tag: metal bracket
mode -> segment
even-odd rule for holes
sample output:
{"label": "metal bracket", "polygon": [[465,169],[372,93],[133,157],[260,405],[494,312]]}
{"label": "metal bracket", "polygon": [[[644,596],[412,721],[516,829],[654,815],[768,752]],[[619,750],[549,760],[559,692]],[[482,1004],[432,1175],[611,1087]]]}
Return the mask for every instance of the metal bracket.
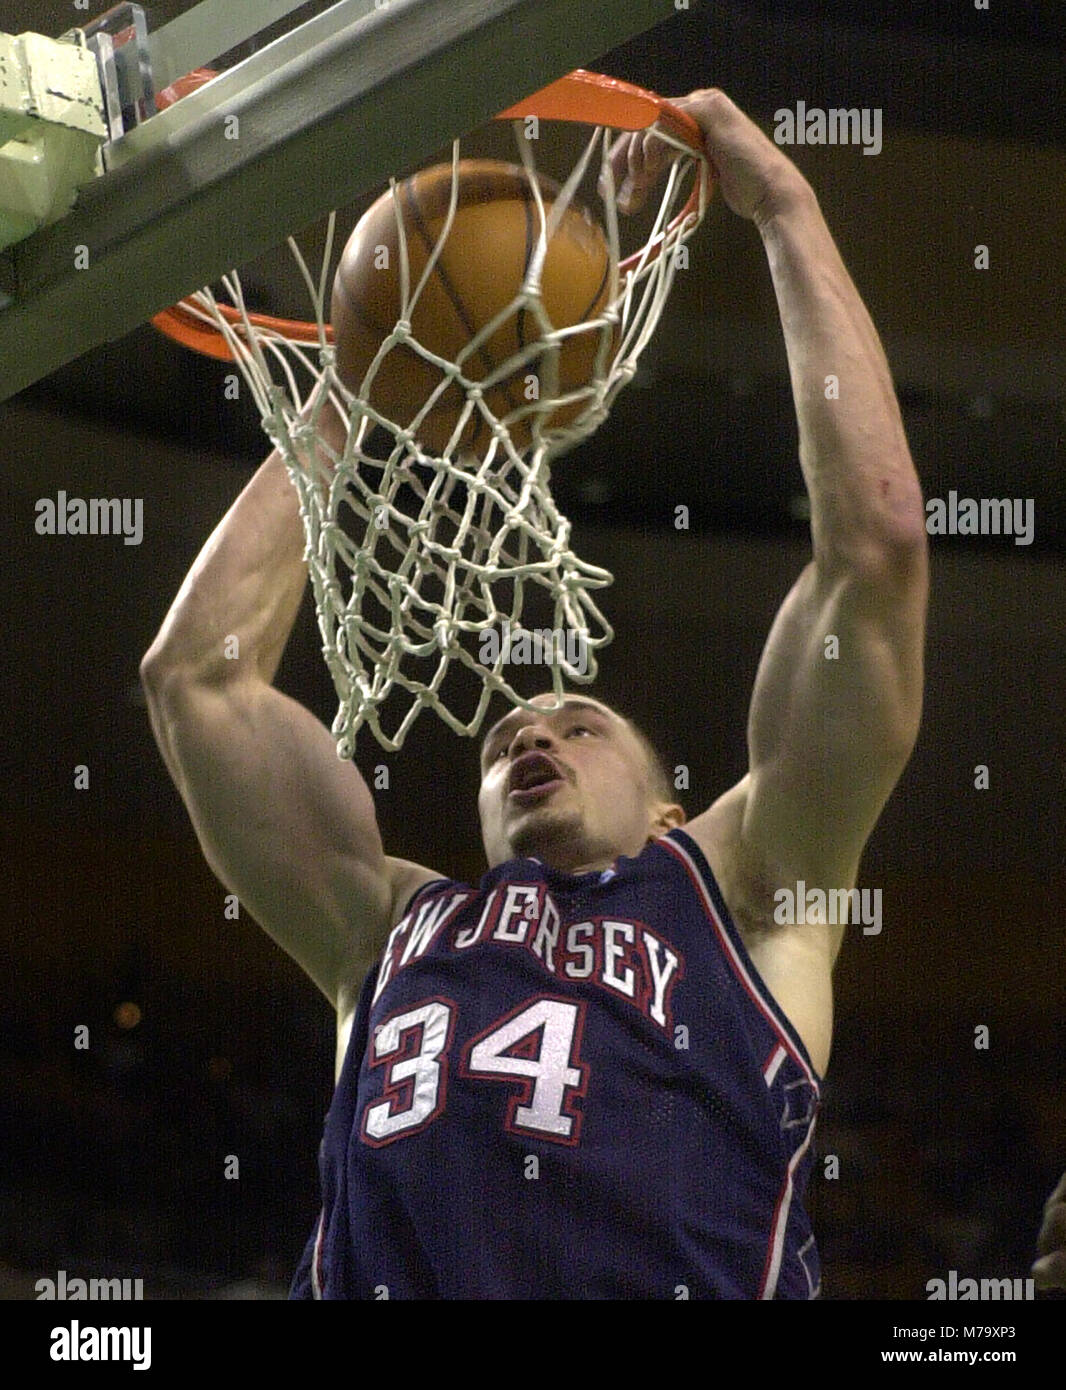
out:
{"label": "metal bracket", "polygon": [[[122,2],[83,28],[69,31],[60,41],[79,35],[96,57],[105,104],[110,140],[114,141],[157,113],[147,18],[142,5]],[[107,150],[105,146],[104,159],[107,164]]]}

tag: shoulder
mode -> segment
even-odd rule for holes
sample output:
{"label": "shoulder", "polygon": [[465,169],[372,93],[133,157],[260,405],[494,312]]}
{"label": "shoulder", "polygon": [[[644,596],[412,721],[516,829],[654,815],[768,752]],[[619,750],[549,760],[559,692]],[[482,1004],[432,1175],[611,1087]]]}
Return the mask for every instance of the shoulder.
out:
{"label": "shoulder", "polygon": [[783,926],[774,920],[775,893],[788,882],[787,869],[754,850],[743,832],[751,779],[746,776],[713,804],[711,808],[683,827],[701,850],[713,874],[734,925],[761,980],[804,1043],[818,1074],[824,1074],[830,1051],[832,1019],[832,967],[842,939],[842,928],[811,924]]}
{"label": "shoulder", "polygon": [[450,882],[446,875],[414,862],[388,856],[387,864],[392,896],[388,927],[390,931],[402,917],[415,894],[429,882]]}
{"label": "shoulder", "polygon": [[745,937],[771,922],[775,876],[769,863],[753,853],[745,841],[743,831],[750,786],[750,773],[718,798],[709,809],[681,827],[695,842],[706,858],[738,931]]}
{"label": "shoulder", "polygon": [[387,909],[377,922],[376,929],[365,938],[356,957],[352,959],[341,987],[338,1004],[338,1015],[350,1018],[367,974],[378,962],[392,930],[402,918],[415,894],[423,887],[431,882],[448,881],[445,875],[414,862],[386,855],[385,864]]}
{"label": "shoulder", "polygon": [[[819,864],[788,862],[768,845],[758,843],[749,830],[752,792],[752,776],[749,772],[705,811],[682,827],[698,845],[708,862],[740,934],[782,936],[782,927],[775,920],[776,895],[783,888],[793,888],[798,878],[813,884],[824,885],[826,881]],[[831,885],[836,888],[848,888],[854,885],[858,866],[854,864],[839,872]]]}

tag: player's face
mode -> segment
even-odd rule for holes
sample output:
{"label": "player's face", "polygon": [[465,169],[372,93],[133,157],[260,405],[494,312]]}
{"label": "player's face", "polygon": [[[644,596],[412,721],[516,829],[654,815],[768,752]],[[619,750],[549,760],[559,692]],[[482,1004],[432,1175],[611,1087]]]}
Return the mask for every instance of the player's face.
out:
{"label": "player's face", "polygon": [[584,697],[567,697],[562,708],[553,712],[554,695],[537,696],[535,710],[515,709],[490,730],[482,746],[479,804],[484,844],[490,866],[514,857],[535,857],[568,873],[609,865],[619,854],[637,855],[650,836],[660,832],[654,828],[648,768],[644,751],[626,722],[607,707]]}

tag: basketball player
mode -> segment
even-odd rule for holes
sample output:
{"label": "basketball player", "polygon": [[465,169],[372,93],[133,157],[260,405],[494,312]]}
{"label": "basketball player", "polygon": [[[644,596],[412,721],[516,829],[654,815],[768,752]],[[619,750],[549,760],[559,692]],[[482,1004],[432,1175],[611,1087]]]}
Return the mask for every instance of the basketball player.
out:
{"label": "basketball player", "polygon": [[[196,561],[141,668],[156,737],[213,871],[316,983],[337,1011],[337,1086],[320,1153],[323,1204],[293,1285],[292,1296],[338,1298],[813,1298],[821,1287],[818,1255],[803,1201],[821,1081],[831,1051],[831,973],[846,927],[817,921],[775,922],[775,889],[851,889],[864,845],[911,752],[919,727],[927,579],[923,505],[883,350],[805,180],[787,157],[719,90],[698,91],[680,102],[701,125],[726,205],[755,224],[766,248],[788,351],[814,550],[771,629],[751,700],[748,774],[688,824],[643,736],[611,707],[583,696],[510,711],[483,739],[479,807],[488,872],[475,886],[384,852],[368,787],[316,718],[271,686],[307,580],[296,496],[276,453],[248,484]],[[635,210],[661,172],[663,148],[643,134],[615,149],[624,205]],[[226,634],[240,635],[240,661],[223,659]],[[694,619],[715,596],[691,591]]]}

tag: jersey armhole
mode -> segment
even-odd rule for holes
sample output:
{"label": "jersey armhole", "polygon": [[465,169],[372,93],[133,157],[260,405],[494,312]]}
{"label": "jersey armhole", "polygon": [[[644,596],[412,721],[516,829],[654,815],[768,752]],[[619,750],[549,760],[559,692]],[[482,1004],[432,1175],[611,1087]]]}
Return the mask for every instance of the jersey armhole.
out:
{"label": "jersey armhole", "polygon": [[452,880],[444,878],[430,879],[417,887],[411,894],[397,920],[401,921],[410,912],[419,896],[430,889],[449,884]]}
{"label": "jersey armhole", "polygon": [[820,1092],[824,1082],[812,1061],[805,1045],[755,965],[733,920],[709,863],[697,842],[681,827],[674,827],[661,838],[672,843],[688,861],[706,898],[704,907],[713,924],[716,919],[724,934],[723,947],[732,958],[730,963],[737,974],[760,999],[762,1009],[786,1045],[786,1049],[796,1054]]}

